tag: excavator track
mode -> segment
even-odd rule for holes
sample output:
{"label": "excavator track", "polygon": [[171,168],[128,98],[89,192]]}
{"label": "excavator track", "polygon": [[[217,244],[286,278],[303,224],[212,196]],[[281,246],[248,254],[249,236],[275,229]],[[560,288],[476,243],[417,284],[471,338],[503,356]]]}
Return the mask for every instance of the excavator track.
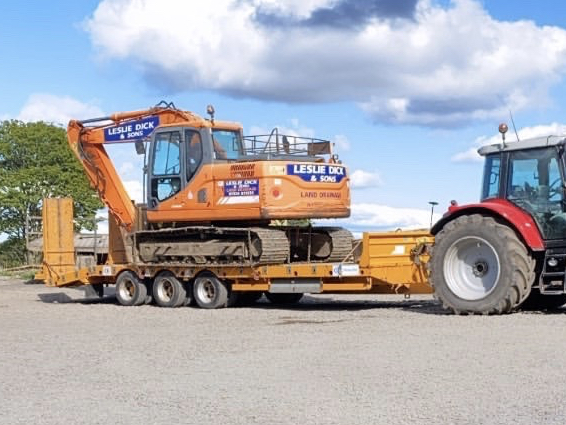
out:
{"label": "excavator track", "polygon": [[293,262],[342,262],[352,251],[352,235],[347,229],[332,227],[293,228],[279,227],[234,227],[190,226],[186,227],[139,231],[135,233],[137,253],[142,263],[156,263],[160,262],[194,264],[233,265],[255,265],[278,264]]}
{"label": "excavator track", "polygon": [[353,236],[349,231],[343,228],[335,227],[289,227],[285,229],[291,245],[291,257],[293,262],[341,262],[345,260],[352,251]]}
{"label": "excavator track", "polygon": [[141,261],[147,263],[166,262],[225,265],[256,265],[282,263],[287,262],[289,255],[289,243],[284,230],[258,227],[246,228],[191,226],[187,227],[140,231],[135,234],[137,250]]}
{"label": "excavator track", "polygon": [[317,231],[323,231],[330,237],[332,245],[332,254],[324,261],[331,262],[340,262],[345,261],[353,249],[353,236],[351,232],[346,229],[338,227],[323,227],[321,228],[317,228]]}

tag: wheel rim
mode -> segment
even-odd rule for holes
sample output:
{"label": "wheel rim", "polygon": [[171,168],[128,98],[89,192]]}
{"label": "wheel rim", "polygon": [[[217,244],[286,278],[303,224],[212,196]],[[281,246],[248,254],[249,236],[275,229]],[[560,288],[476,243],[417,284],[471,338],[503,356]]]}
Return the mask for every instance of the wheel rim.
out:
{"label": "wheel rim", "polygon": [[496,251],[491,244],[482,238],[473,236],[461,238],[453,243],[448,250],[444,262],[444,276],[449,289],[458,297],[465,300],[472,301],[478,300],[484,298],[494,291],[499,280],[501,270],[499,257]]}
{"label": "wheel rim", "polygon": [[135,294],[135,283],[130,279],[128,279],[124,281],[124,283],[120,286],[119,291],[119,293],[121,298],[126,301],[131,301],[133,298]]}
{"label": "wheel rim", "polygon": [[159,283],[157,290],[157,294],[160,300],[167,302],[168,302],[172,299],[174,292],[174,286],[172,282],[168,279],[162,279]]}
{"label": "wheel rim", "polygon": [[214,300],[216,293],[216,289],[213,282],[209,279],[203,279],[197,289],[197,294],[198,292],[199,299],[207,303],[208,303]]}

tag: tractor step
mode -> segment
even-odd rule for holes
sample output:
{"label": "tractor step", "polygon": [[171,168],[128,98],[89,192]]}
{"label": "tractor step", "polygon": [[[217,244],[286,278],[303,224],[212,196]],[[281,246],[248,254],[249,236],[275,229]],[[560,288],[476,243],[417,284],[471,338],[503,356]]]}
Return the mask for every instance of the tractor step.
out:
{"label": "tractor step", "polygon": [[539,289],[541,294],[550,295],[566,293],[566,249],[561,248],[560,248],[546,250],[544,263],[539,284]]}

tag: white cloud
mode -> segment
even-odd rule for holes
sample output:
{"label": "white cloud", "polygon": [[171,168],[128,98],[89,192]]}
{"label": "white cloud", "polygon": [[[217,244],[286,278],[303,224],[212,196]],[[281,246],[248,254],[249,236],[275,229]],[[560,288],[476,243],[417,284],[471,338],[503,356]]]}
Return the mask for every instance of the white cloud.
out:
{"label": "white cloud", "polygon": [[[403,229],[403,230],[420,229],[429,229],[431,220],[431,210],[408,208],[400,208],[371,203],[354,203],[351,207],[351,216],[347,219],[331,220],[333,224],[339,225],[347,228],[355,232],[366,231]],[[433,223],[441,218],[441,214],[435,212],[433,219]],[[322,224],[328,221],[321,221]]]}
{"label": "white cloud", "polygon": [[[320,10],[337,11],[347,0],[278,1],[274,0],[192,0],[103,0],[85,24],[93,44],[103,58],[125,59],[142,66],[152,83],[160,81],[172,90],[210,89],[237,96],[296,102],[355,101],[376,120],[393,123],[438,126],[452,126],[475,120],[499,117],[511,108],[515,111],[547,101],[548,89],[564,75],[566,62],[566,30],[550,26],[538,26],[532,21],[499,21],[491,17],[477,0],[455,0],[446,8],[431,0],[419,0],[411,19],[387,19],[375,14],[350,27],[315,24],[313,18]],[[288,24],[266,24],[265,14]]]}
{"label": "white cloud", "polygon": [[328,7],[337,2],[336,0],[286,0],[283,2],[280,0],[254,0],[253,3],[257,7],[261,7],[266,12],[271,12],[275,14],[286,16],[292,16],[298,18],[307,18],[315,9],[323,7]]}
{"label": "white cloud", "polygon": [[293,118],[289,119],[287,124],[278,124],[271,127],[264,125],[255,125],[250,127],[249,131],[249,135],[269,135],[275,128],[277,131],[280,135],[287,135],[297,137],[304,137],[311,138],[315,137],[315,131],[308,127],[301,125],[300,120]]}
{"label": "white cloud", "polygon": [[[477,152],[480,147],[488,145],[498,144],[502,142],[501,134],[496,134],[491,136],[483,136],[479,137],[474,141],[473,146],[466,150],[458,153],[452,156],[452,162],[480,162],[484,159]],[[566,124],[561,124],[556,122],[546,125],[541,125],[521,128],[517,131],[519,139],[522,140],[539,137],[554,135],[558,136],[566,134]],[[506,143],[512,143],[516,140],[516,136],[512,129],[506,135]]]}
{"label": "white cloud", "polygon": [[475,146],[477,147],[472,147],[462,152],[456,154],[451,157],[451,161],[454,162],[468,163],[473,162],[480,162],[484,159],[478,154],[478,150],[480,146]]}
{"label": "white cloud", "polygon": [[66,126],[71,119],[81,119],[99,117],[104,115],[100,108],[90,103],[84,103],[78,100],[68,96],[59,96],[48,94],[37,93],[30,96],[20,112],[17,118],[19,120],[28,122],[33,121],[42,121]]}
{"label": "white cloud", "polygon": [[351,145],[348,139],[345,135],[338,135],[334,136],[333,141],[338,151],[349,151],[351,147]]}
{"label": "white cloud", "polygon": [[370,172],[359,169],[352,172],[350,176],[350,187],[353,189],[361,189],[370,188],[374,187],[381,186],[383,182],[378,172]]}
{"label": "white cloud", "polygon": [[122,176],[135,171],[133,163],[128,161],[124,161],[120,166],[118,170],[118,173]]}
{"label": "white cloud", "polygon": [[142,183],[138,180],[128,180],[122,182],[131,199],[132,199],[137,203],[143,203],[143,188]]}

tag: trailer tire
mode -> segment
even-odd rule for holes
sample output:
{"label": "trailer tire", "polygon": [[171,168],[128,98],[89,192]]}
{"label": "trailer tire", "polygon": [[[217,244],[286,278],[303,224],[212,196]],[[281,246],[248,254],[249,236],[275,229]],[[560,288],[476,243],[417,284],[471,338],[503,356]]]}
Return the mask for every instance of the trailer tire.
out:
{"label": "trailer tire", "polygon": [[548,295],[542,295],[538,289],[534,289],[531,293],[521,305],[521,310],[529,311],[546,310],[554,310],[560,308],[566,304],[566,294]]}
{"label": "trailer tire", "polygon": [[165,271],[158,274],[155,278],[153,284],[153,297],[157,305],[164,307],[174,308],[182,306],[185,302],[187,298],[187,293],[182,281],[181,283],[171,271]]}
{"label": "trailer tire", "polygon": [[535,262],[525,246],[510,227],[497,222],[491,217],[476,214],[460,216],[450,222],[436,235],[430,262],[430,283],[434,291],[434,295],[442,304],[445,309],[451,310],[456,314],[503,314],[513,312],[529,295],[535,275]]}
{"label": "trailer tire", "polygon": [[116,281],[116,297],[119,303],[124,306],[138,306],[146,303],[147,297],[148,299],[147,287],[142,280],[137,277],[136,274],[131,271],[125,271],[119,275]]}
{"label": "trailer tire", "polygon": [[236,297],[235,293],[231,294],[226,283],[219,279],[212,273],[208,272],[204,272],[195,279],[193,286],[193,296],[198,306],[204,309],[215,309],[228,307]]}
{"label": "trailer tire", "polygon": [[304,294],[302,293],[272,293],[266,292],[265,294],[267,299],[273,304],[283,304],[285,305],[298,303],[302,298]]}

